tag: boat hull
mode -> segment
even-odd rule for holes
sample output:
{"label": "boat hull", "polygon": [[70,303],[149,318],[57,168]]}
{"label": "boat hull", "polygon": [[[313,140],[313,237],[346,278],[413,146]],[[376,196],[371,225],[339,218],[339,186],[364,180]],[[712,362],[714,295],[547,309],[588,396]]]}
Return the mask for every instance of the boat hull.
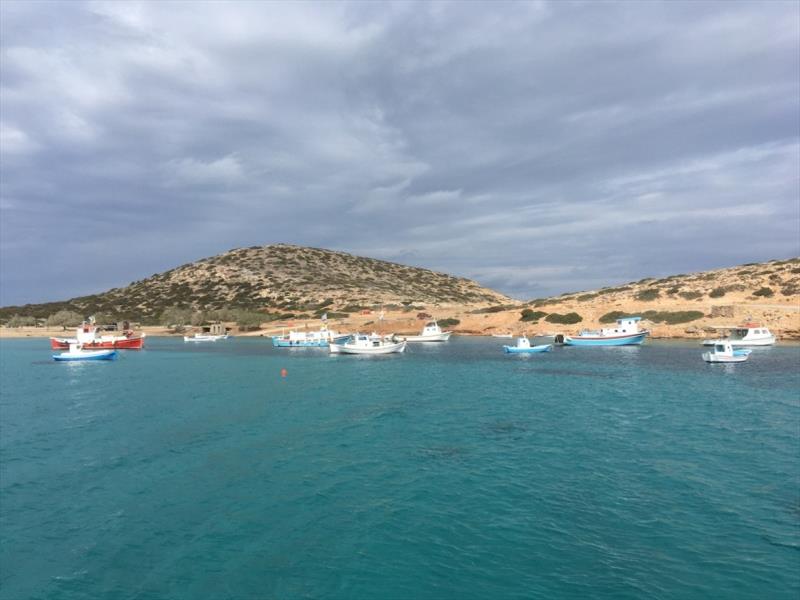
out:
{"label": "boat hull", "polygon": [[53,359],[60,362],[91,361],[108,360],[113,360],[116,358],[117,354],[116,350],[89,350],[91,351],[82,350],[78,352],[66,352],[59,354],[54,354]]}
{"label": "boat hull", "polygon": [[612,346],[635,345],[641,345],[649,332],[640,332],[640,333],[618,336],[577,336],[573,337],[569,336],[564,336],[564,344],[571,346]]}
{"label": "boat hull", "polygon": [[295,340],[287,340],[275,338],[272,338],[273,347],[283,348],[312,347],[327,347],[330,343],[326,340],[301,341]]}
{"label": "boat hull", "polygon": [[350,346],[346,344],[331,344],[329,347],[331,353],[338,354],[350,354],[373,355],[397,353],[401,353],[405,351],[406,347],[406,341],[394,344],[390,344],[374,347],[364,347]]}
{"label": "boat hull", "polygon": [[[86,342],[82,344],[83,348],[89,350],[99,350],[110,349],[119,350],[123,349],[130,350],[135,350],[142,349],[144,344],[144,336],[136,336],[134,337],[111,340],[98,340],[91,342]],[[51,349],[55,350],[64,349],[68,349],[70,343],[76,343],[77,339],[61,338],[50,338]]]}
{"label": "boat hull", "polygon": [[[280,337],[272,337],[272,346],[275,348],[327,348],[331,341],[327,340],[290,340]],[[347,340],[351,336],[347,335],[338,335],[332,339],[334,344]]]}
{"label": "boat hull", "polygon": [[216,341],[228,339],[229,335],[218,335],[212,336],[184,336],[184,342],[216,342]]}
{"label": "boat hull", "polygon": [[719,343],[724,342],[730,343],[734,347],[768,346],[776,344],[777,338],[773,335],[768,337],[751,340],[721,339],[709,339],[703,340],[702,346],[713,346]]}
{"label": "boat hull", "polygon": [[701,353],[703,360],[708,363],[736,363],[745,362],[749,357],[749,355],[720,356],[714,354],[710,352]]}
{"label": "boat hull", "polygon": [[429,335],[396,336],[396,339],[408,342],[443,342],[448,341],[453,332],[442,332],[444,333]]}
{"label": "boat hull", "polygon": [[503,348],[506,353],[517,354],[526,354],[548,352],[552,350],[552,344],[545,344],[543,345],[539,345],[526,348],[520,348],[513,346],[504,345]]}

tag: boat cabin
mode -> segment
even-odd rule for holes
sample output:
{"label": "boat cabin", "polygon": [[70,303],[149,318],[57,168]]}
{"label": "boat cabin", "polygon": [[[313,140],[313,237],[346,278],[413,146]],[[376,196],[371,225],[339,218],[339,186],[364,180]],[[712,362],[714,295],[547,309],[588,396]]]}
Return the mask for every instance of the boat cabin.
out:
{"label": "boat cabin", "polygon": [[622,317],[616,320],[616,326],[612,328],[603,328],[601,331],[602,335],[616,335],[635,334],[640,332],[638,324],[642,317]]}
{"label": "boat cabin", "polygon": [[519,337],[517,340],[516,347],[522,349],[530,348],[531,347],[529,338],[522,336],[524,337]]}
{"label": "boat cabin", "polygon": [[440,334],[443,332],[435,320],[425,324],[421,335],[425,336],[426,335],[431,335]]}

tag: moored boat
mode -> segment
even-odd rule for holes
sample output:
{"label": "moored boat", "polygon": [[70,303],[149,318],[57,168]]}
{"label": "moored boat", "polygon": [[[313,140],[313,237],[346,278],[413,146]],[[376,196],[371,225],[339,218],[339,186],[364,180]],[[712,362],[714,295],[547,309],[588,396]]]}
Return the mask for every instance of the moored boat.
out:
{"label": "moored boat", "polygon": [[714,346],[721,342],[729,342],[733,347],[750,346],[759,346],[774,345],[777,339],[775,335],[771,333],[769,329],[757,323],[752,322],[748,322],[738,326],[717,326],[712,328],[724,333],[727,332],[727,337],[716,339],[707,339],[703,341],[703,346]]}
{"label": "moored boat", "polygon": [[82,345],[77,343],[70,343],[68,351],[52,355],[53,359],[57,361],[86,361],[109,360],[115,359],[117,354],[116,350],[111,349],[95,350],[87,350],[83,349]]}
{"label": "moored boat", "polygon": [[225,334],[219,335],[197,334],[193,336],[184,336],[184,342],[215,342],[221,340],[229,339],[229,335]]}
{"label": "moored boat", "polygon": [[529,339],[524,336],[518,338],[515,346],[504,345],[503,348],[506,353],[526,353],[524,354],[547,352],[552,350],[552,344],[545,344],[532,346]]}
{"label": "moored boat", "polygon": [[50,341],[52,350],[67,349],[72,344],[80,344],[83,349],[142,349],[146,333],[137,334],[132,331],[126,331],[120,336],[107,336],[98,334],[98,328],[91,318],[77,327],[75,338],[67,338],[51,337]]}
{"label": "moored boat", "polygon": [[395,340],[410,342],[437,342],[448,341],[453,332],[449,331],[442,331],[436,320],[426,323],[419,335],[411,335],[407,336],[403,335],[394,335]]}
{"label": "moored boat", "polygon": [[346,341],[339,343],[333,343],[329,345],[329,352],[336,354],[364,354],[371,355],[397,353],[401,353],[405,351],[406,347],[406,341],[395,342],[375,333],[369,335],[358,333]]}
{"label": "moored boat", "polygon": [[572,346],[605,346],[638,345],[643,343],[650,331],[644,330],[639,330],[638,324],[641,319],[640,317],[624,317],[617,319],[615,328],[605,328],[598,330],[585,330],[576,336],[564,336],[564,344]]}
{"label": "moored boat", "polygon": [[752,351],[748,349],[734,349],[731,343],[727,341],[719,341],[713,347],[711,351],[705,352],[701,355],[704,361],[710,363],[734,363],[743,362],[747,360]]}
{"label": "moored boat", "polygon": [[348,334],[341,334],[335,331],[327,329],[327,327],[323,325],[318,331],[291,331],[287,334],[279,336],[272,336],[272,343],[274,347],[327,347],[329,344],[343,341],[351,336]]}
{"label": "moored boat", "polygon": [[490,337],[496,338],[509,339],[513,338],[513,334],[511,333],[495,333],[490,335],[492,336]]}

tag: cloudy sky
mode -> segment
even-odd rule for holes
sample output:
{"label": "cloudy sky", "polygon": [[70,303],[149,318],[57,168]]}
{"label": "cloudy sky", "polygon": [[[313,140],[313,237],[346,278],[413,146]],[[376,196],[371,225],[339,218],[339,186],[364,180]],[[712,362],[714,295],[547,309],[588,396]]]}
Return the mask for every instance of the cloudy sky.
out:
{"label": "cloudy sky", "polygon": [[800,254],[800,5],[796,2],[539,2],[515,3],[17,2],[0,2],[0,305],[55,300],[103,290],[235,247],[283,242],[337,249],[462,275],[522,298]]}

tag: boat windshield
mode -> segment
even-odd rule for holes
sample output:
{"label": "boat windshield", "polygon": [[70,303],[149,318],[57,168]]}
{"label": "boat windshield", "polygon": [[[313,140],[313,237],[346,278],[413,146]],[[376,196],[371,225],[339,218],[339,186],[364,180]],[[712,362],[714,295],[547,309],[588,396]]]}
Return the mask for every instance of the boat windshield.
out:
{"label": "boat windshield", "polygon": [[719,352],[724,352],[725,350],[725,346],[721,344],[717,344],[715,347],[715,350]]}

